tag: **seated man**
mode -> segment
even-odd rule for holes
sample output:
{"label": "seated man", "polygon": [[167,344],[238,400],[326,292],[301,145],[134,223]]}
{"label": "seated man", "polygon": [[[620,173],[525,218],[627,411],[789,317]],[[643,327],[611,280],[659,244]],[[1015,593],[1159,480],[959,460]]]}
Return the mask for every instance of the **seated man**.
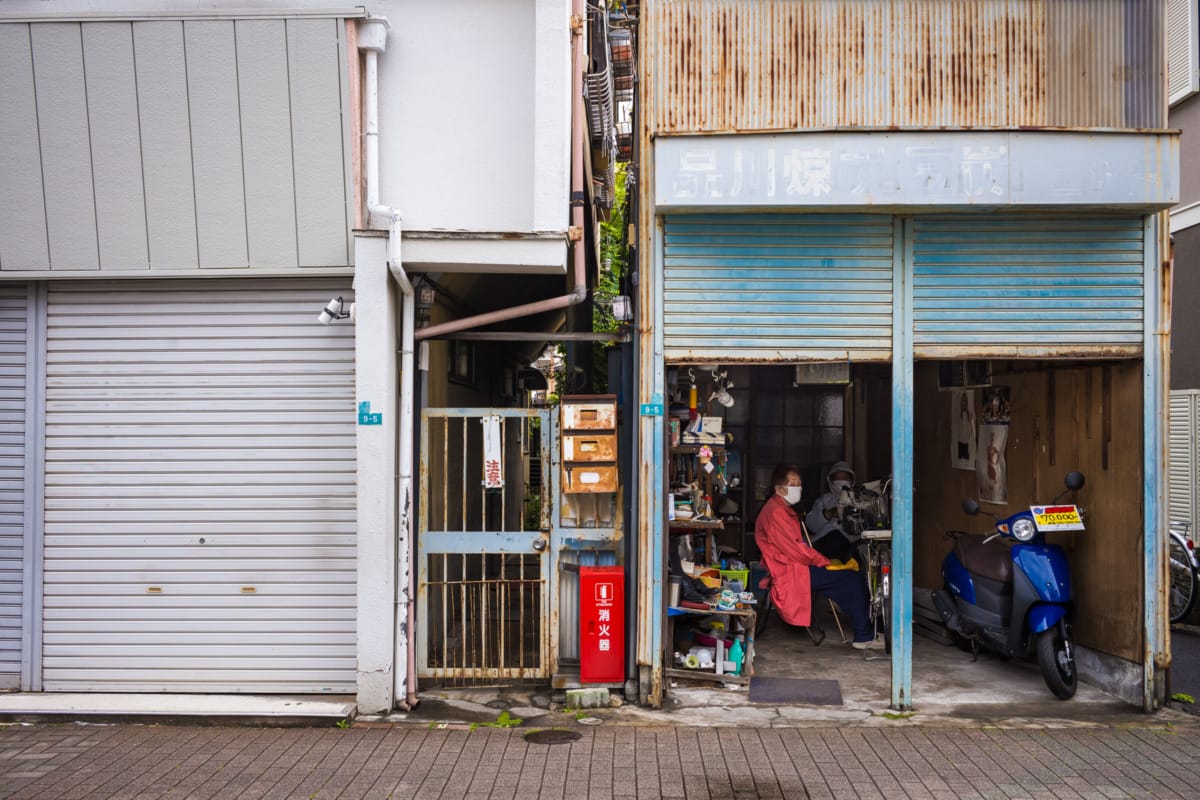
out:
{"label": "seated man", "polygon": [[801,478],[796,468],[781,464],[776,466],[772,474],[774,492],[760,511],[755,524],[755,536],[763,561],[771,576],[771,597],[783,620],[791,625],[806,626],[811,624],[811,597],[814,589],[831,599],[851,617],[854,634],[853,648],[861,649],[883,649],[883,638],[874,634],[869,617],[865,587],[858,573],[851,570],[832,571],[825,569],[831,562],[828,558],[805,543],[803,525],[793,506],[800,501],[802,490]]}
{"label": "seated man", "polygon": [[855,544],[841,527],[840,512],[840,503],[849,499],[845,493],[853,490],[856,475],[848,463],[839,461],[832,466],[827,476],[828,491],[818,497],[804,520],[813,546],[816,550],[829,558],[847,562],[855,555]]}

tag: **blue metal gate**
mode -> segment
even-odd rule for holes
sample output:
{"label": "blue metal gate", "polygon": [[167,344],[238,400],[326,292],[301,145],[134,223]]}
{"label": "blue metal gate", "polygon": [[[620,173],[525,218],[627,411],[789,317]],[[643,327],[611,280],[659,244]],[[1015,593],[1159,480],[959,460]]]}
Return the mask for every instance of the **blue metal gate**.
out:
{"label": "blue metal gate", "polygon": [[[535,469],[533,485],[528,485],[531,463],[552,453],[552,417],[546,409],[427,409],[422,412],[417,576],[418,602],[417,660],[419,677],[445,682],[466,683],[549,678],[551,663],[550,587],[553,574],[550,541],[551,496],[549,468]],[[500,487],[485,487],[484,419],[498,417]]]}

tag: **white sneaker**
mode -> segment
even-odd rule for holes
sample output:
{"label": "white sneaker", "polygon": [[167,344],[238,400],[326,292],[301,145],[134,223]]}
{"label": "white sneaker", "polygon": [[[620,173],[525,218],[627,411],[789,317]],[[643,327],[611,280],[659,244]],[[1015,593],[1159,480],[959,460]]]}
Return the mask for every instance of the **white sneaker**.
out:
{"label": "white sneaker", "polygon": [[875,650],[881,650],[885,649],[886,645],[884,638],[881,634],[877,634],[875,639],[861,642],[853,642],[852,645],[855,649],[864,650],[872,649]]}

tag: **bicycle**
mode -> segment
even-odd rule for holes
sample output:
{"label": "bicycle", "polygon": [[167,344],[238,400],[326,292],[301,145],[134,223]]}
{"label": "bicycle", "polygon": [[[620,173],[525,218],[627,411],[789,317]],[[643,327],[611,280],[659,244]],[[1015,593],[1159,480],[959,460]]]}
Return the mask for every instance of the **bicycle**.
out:
{"label": "bicycle", "polygon": [[883,634],[886,654],[890,655],[892,651],[891,622],[891,515],[890,478],[884,481],[874,481],[859,487],[853,496],[853,502],[846,510],[843,522],[844,528],[853,535],[861,537],[860,552],[865,558],[869,616],[874,634]]}
{"label": "bicycle", "polygon": [[882,633],[885,645],[885,653],[890,655],[892,651],[891,622],[892,602],[890,591],[891,545],[892,533],[890,529],[865,530],[862,534],[866,552],[866,577],[868,588],[868,610],[873,630],[876,635]]}
{"label": "bicycle", "polygon": [[1168,534],[1169,573],[1170,580],[1169,591],[1169,619],[1172,624],[1179,622],[1186,618],[1196,604],[1200,568],[1197,563],[1189,533],[1191,522],[1171,521]]}

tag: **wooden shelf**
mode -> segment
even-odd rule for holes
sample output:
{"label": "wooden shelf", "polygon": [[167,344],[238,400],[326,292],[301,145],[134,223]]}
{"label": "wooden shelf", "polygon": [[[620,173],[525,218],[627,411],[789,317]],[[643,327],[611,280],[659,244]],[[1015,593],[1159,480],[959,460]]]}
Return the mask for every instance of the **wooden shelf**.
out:
{"label": "wooden shelf", "polygon": [[744,685],[749,685],[752,679],[748,676],[735,674],[717,674],[712,670],[704,670],[698,669],[694,670],[682,668],[666,668],[664,671],[667,676],[686,679],[712,681]]}
{"label": "wooden shelf", "polygon": [[719,444],[683,444],[670,447],[671,454],[697,454],[701,448],[707,447],[715,453],[719,451],[724,451],[726,446],[723,443]]}
{"label": "wooden shelf", "polygon": [[681,520],[677,519],[668,521],[668,528],[687,531],[724,530],[724,523],[720,520],[705,521],[687,520]]}

